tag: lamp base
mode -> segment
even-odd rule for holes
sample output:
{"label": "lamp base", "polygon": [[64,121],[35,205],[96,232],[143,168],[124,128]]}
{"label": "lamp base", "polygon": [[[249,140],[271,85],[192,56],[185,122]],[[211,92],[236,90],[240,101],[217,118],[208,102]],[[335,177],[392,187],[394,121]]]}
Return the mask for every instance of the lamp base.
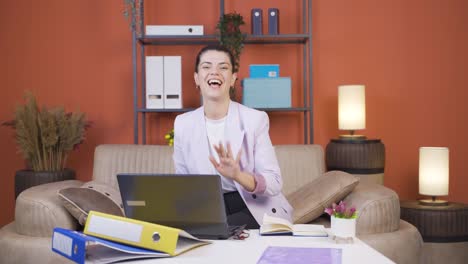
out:
{"label": "lamp base", "polygon": [[356,140],[364,140],[367,138],[363,135],[357,135],[351,134],[349,135],[339,135],[339,139],[342,140],[351,140],[349,141]]}
{"label": "lamp base", "polygon": [[427,206],[446,206],[450,203],[448,201],[444,200],[426,199],[421,199],[420,201],[419,199],[419,204]]}

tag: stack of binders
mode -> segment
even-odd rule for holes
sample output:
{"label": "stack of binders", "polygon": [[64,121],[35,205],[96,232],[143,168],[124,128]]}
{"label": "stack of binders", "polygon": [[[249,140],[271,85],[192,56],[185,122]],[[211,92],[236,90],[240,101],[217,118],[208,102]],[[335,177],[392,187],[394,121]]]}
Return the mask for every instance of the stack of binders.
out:
{"label": "stack of binders", "polygon": [[182,108],[182,86],[181,63],[181,56],[147,56],[146,59],[146,109],[178,109]]}
{"label": "stack of binders", "polygon": [[291,107],[291,78],[287,77],[279,77],[279,65],[275,64],[255,64],[249,66],[250,78],[245,78],[242,82],[243,92],[242,103],[247,106],[255,108],[287,108]]}
{"label": "stack of binders", "polygon": [[183,230],[118,216],[111,215],[94,211],[90,211],[85,226],[84,233],[55,227],[52,239],[52,250],[57,253],[77,263],[111,263],[119,261],[134,259],[167,257],[176,256],[193,248],[205,245],[211,243],[192,236]]}

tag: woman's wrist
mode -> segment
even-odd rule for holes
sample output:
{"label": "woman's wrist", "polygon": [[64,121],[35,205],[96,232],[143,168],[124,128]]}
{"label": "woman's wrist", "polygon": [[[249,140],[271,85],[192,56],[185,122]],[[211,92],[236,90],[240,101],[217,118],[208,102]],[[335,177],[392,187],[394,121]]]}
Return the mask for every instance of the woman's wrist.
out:
{"label": "woman's wrist", "polygon": [[244,189],[248,191],[248,192],[252,192],[254,191],[256,186],[256,182],[254,176],[250,174],[245,172],[240,171],[234,176],[234,180],[244,187]]}

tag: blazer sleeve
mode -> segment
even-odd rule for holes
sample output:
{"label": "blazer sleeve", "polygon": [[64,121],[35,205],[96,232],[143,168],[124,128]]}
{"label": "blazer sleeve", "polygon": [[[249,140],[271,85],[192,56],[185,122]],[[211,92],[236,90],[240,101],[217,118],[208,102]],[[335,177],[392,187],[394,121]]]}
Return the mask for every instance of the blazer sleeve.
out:
{"label": "blazer sleeve", "polygon": [[253,193],[256,193],[271,196],[276,195],[281,192],[283,183],[280,170],[275,151],[269,136],[269,120],[268,116],[265,112],[261,112],[261,117],[255,130],[254,147],[254,158],[255,160],[254,175],[256,182],[256,187]]}
{"label": "blazer sleeve", "polygon": [[184,160],[184,155],[183,151],[185,142],[184,141],[184,134],[183,136],[184,131],[183,126],[184,128],[183,119],[179,116],[177,116],[174,122],[174,148],[173,159],[175,167],[175,172],[178,174],[188,174],[188,170],[186,166],[186,164]]}

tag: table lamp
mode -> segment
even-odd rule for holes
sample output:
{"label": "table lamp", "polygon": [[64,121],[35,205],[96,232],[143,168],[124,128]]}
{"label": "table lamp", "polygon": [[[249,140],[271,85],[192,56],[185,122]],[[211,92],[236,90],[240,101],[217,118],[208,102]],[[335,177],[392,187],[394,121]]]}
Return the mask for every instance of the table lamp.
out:
{"label": "table lamp", "polygon": [[365,85],[340,85],[338,88],[338,112],[339,130],[349,130],[351,134],[347,135],[339,135],[340,139],[352,140],[365,139],[365,136],[361,135],[355,135],[354,130],[365,129],[366,124],[365,107]]}
{"label": "table lamp", "polygon": [[365,129],[366,125],[365,108],[365,85],[340,85],[338,88],[338,125],[340,130],[349,130],[351,134],[345,135],[340,135],[338,139],[331,139],[329,144],[326,147],[326,162],[327,170],[338,170],[347,172],[355,175],[359,177],[361,182],[375,183],[380,184],[384,184],[385,148],[383,142],[379,139],[369,139],[362,135],[355,135],[354,131],[360,129]]}
{"label": "table lamp", "polygon": [[421,147],[419,150],[419,194],[431,196],[431,199],[427,199],[419,200],[420,204],[434,206],[439,206],[448,205],[448,202],[444,200],[440,200],[436,199],[436,196],[443,196],[448,195],[449,179],[449,149],[445,147]]}

